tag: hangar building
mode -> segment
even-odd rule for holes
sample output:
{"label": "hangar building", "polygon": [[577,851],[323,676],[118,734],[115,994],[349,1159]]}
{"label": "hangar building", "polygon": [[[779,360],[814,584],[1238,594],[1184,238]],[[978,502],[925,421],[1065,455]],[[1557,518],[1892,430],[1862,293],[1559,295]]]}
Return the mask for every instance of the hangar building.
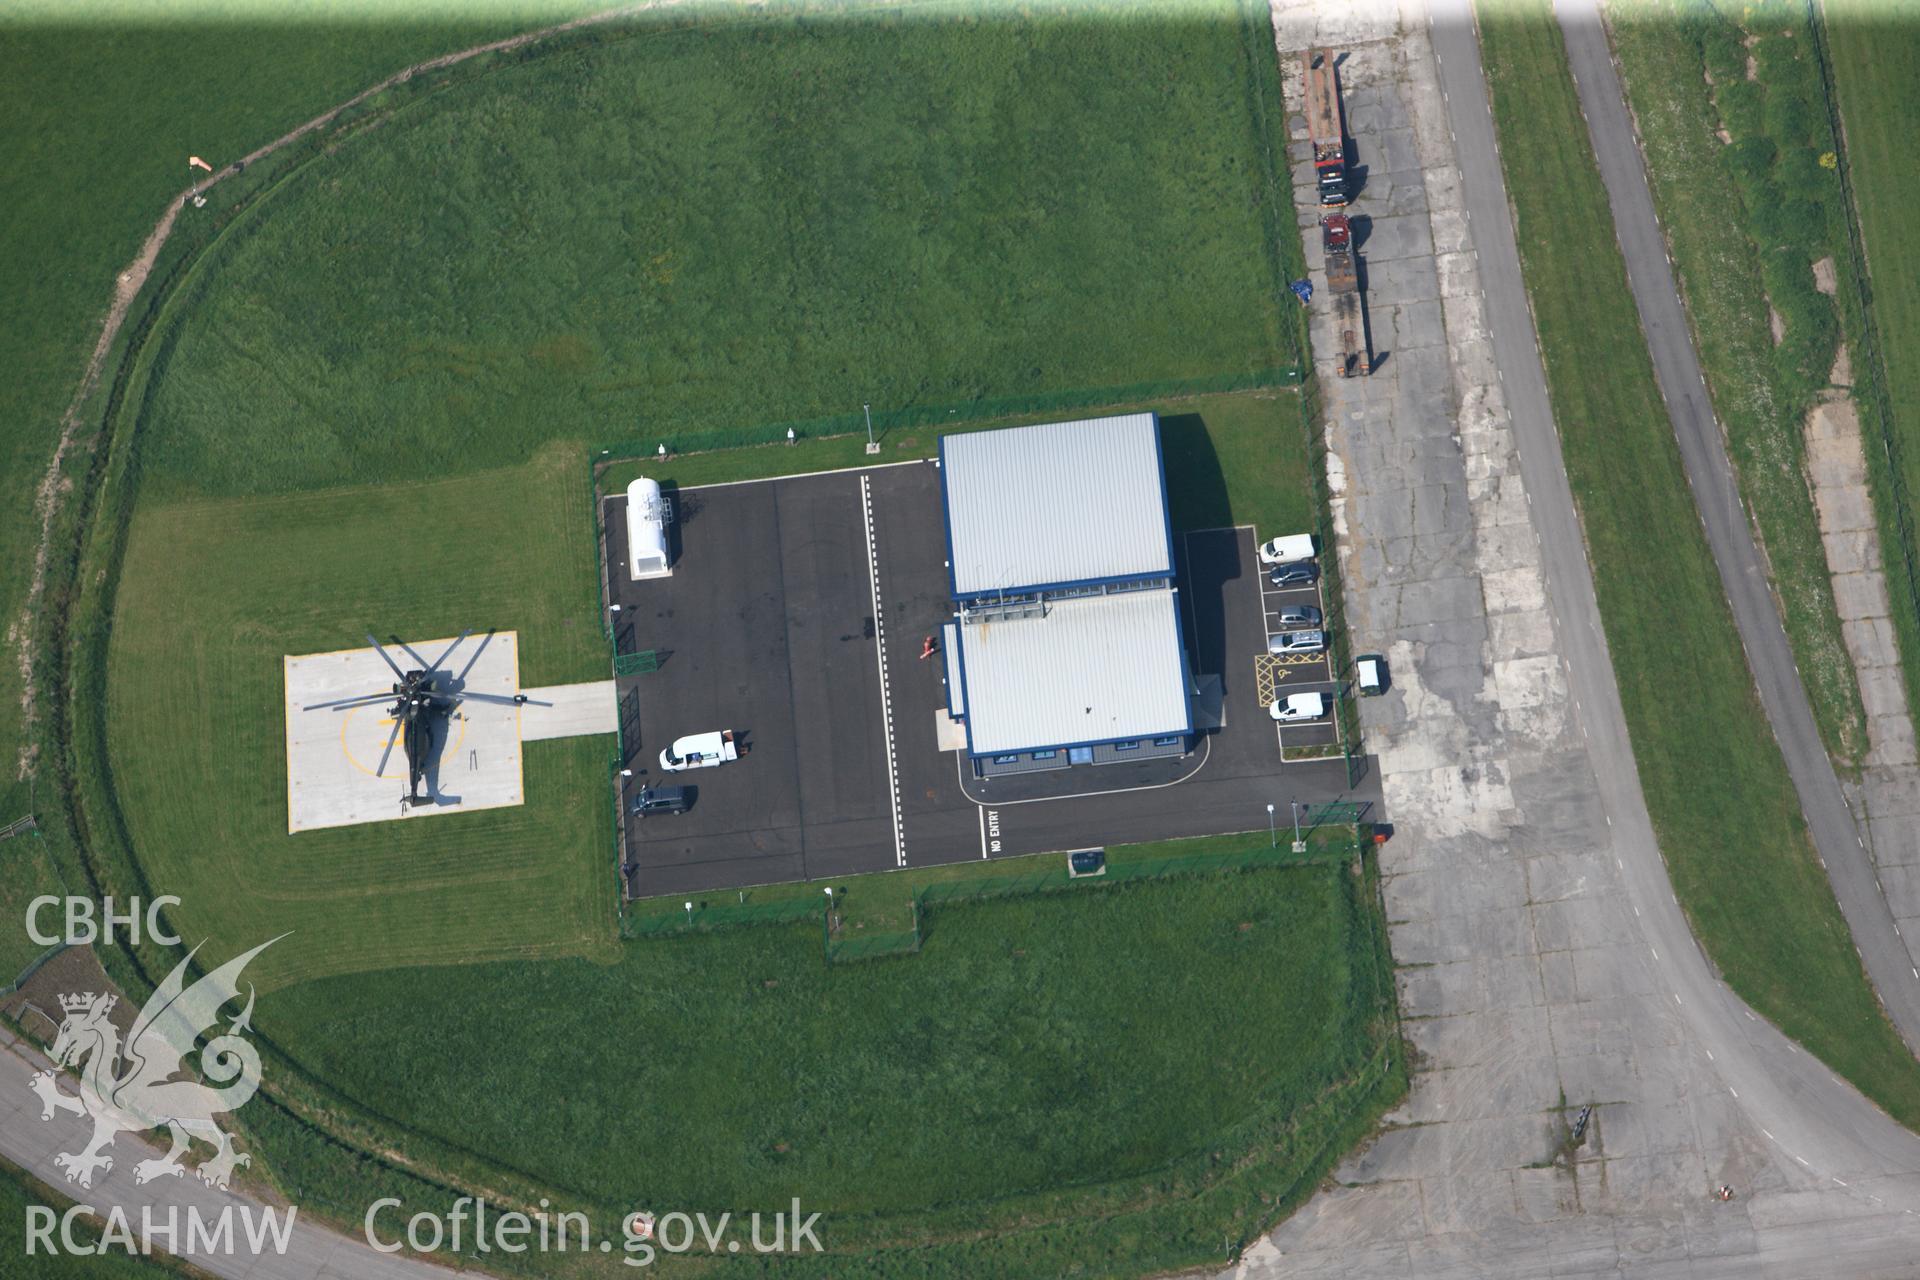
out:
{"label": "hangar building", "polygon": [[1191,747],[1193,686],[1181,637],[1178,593],[1157,415],[1146,413],[944,436],[940,451],[951,594],[958,612],[944,633],[950,717],[965,728],[966,749],[983,776],[1184,754]]}

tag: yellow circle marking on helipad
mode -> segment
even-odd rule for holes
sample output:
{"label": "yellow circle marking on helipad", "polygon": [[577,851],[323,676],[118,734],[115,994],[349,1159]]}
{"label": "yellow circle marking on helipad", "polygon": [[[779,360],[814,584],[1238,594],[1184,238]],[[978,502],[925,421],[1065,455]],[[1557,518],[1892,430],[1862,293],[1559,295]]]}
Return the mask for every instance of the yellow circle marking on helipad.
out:
{"label": "yellow circle marking on helipad", "polygon": [[[361,710],[372,710],[376,707],[356,707],[348,710],[342,725],[341,744],[344,756],[354,767],[369,776],[378,777],[383,776],[374,769],[368,767],[356,757],[348,740],[348,732],[354,716]],[[455,740],[442,746],[441,755],[443,759],[450,753],[457,752],[463,743],[467,732],[468,722],[464,714],[453,717],[459,724],[459,735]],[[392,715],[384,715],[378,724],[391,733],[390,727],[394,722]],[[403,744],[396,741],[396,749],[400,749],[404,759]],[[383,746],[386,738],[384,733],[380,738]]]}

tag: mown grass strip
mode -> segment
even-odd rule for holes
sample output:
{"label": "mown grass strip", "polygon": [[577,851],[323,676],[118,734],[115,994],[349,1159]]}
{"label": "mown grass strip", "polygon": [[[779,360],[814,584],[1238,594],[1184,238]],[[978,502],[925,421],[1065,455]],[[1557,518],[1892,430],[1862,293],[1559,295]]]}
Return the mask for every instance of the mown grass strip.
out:
{"label": "mown grass strip", "polygon": [[[1633,0],[1611,7],[1612,34],[1646,157],[1654,198],[1669,245],[1717,415],[1725,428],[1740,486],[1762,542],[1785,626],[1824,744],[1840,767],[1858,766],[1868,744],[1859,688],[1844,640],[1805,470],[1803,416],[1828,379],[1839,336],[1834,301],[1818,289],[1812,263],[1845,255],[1839,182],[1822,160],[1832,152],[1801,6],[1774,2],[1750,8],[1744,24],[1702,0]],[[1755,33],[1752,78],[1746,71],[1748,29]],[[1783,324],[1778,344],[1770,328],[1770,303]],[[1703,173],[1723,175],[1725,182],[1701,181]],[[1897,563],[1898,548],[1888,547],[1887,563]]]}
{"label": "mown grass strip", "polygon": [[1612,658],[1646,799],[1677,895],[1708,954],[1737,993],[1902,1121],[1920,1125],[1920,1070],[1874,999],[1827,881],[1813,854],[1790,780],[1754,689],[1658,392],[1556,22],[1545,0],[1481,11],[1482,42],[1508,189],[1568,475],[1582,517]]}
{"label": "mown grass strip", "polygon": [[[627,944],[611,971],[580,962],[475,964],[436,971],[432,1008],[421,1009],[418,974],[398,971],[305,983],[262,1001],[263,1029],[363,1104],[486,1159],[533,1172],[598,1219],[636,1204],[734,1210],[783,1206],[795,1191],[824,1214],[825,1274],[1057,1276],[1080,1273],[1097,1257],[1100,1274],[1129,1274],[1219,1262],[1312,1186],[1321,1168],[1402,1087],[1372,881],[1347,861],[1114,885],[1091,893],[1041,894],[945,907],[917,957],[850,966],[823,965],[818,920]],[[318,1207],[357,1217],[362,1189],[326,1181],[313,1188]],[[578,1098],[627,1099],[630,1104],[579,1116]],[[550,1088],[558,1052],[567,1064],[568,1089]]]}

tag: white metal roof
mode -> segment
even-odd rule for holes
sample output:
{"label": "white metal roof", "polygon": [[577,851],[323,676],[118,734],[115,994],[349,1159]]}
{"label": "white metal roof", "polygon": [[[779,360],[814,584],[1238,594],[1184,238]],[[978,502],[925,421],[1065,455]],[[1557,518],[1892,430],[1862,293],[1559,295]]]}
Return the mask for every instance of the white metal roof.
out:
{"label": "white metal roof", "polygon": [[1182,734],[1191,730],[1188,690],[1177,611],[1178,594],[1168,589],[1148,589],[1051,601],[1045,616],[959,626],[967,721],[973,753],[988,755],[1097,742]]}
{"label": "white metal roof", "polygon": [[950,714],[957,718],[964,718],[966,713],[963,681],[961,677],[958,636],[959,626],[955,623],[950,622],[943,625],[942,634],[942,650],[946,676],[949,708]]}
{"label": "white metal roof", "polygon": [[942,438],[941,451],[954,595],[962,596],[1050,585],[1173,574],[1156,415],[1143,413],[949,435]]}

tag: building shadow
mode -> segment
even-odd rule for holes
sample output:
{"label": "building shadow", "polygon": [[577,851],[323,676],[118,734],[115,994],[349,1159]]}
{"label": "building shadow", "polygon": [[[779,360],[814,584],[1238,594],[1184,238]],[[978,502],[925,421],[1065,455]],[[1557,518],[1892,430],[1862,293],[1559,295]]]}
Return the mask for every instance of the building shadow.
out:
{"label": "building shadow", "polygon": [[1175,530],[1224,528],[1232,524],[1232,510],[1221,464],[1203,415],[1195,412],[1161,416],[1161,441],[1171,523]]}

